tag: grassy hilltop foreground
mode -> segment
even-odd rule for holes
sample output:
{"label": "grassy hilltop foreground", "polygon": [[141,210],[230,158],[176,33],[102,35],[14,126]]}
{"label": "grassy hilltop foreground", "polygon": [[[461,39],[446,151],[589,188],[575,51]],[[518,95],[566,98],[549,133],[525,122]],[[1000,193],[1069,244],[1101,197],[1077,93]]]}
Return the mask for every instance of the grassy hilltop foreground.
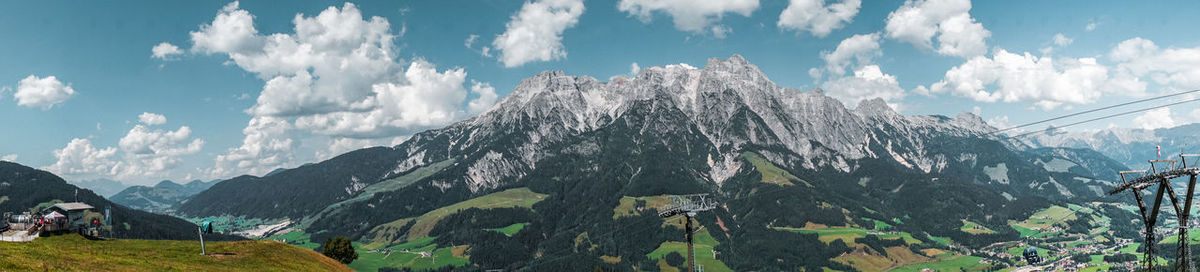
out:
{"label": "grassy hilltop foreground", "polygon": [[199,241],[143,240],[119,240],[91,241],[74,234],[39,238],[29,243],[0,243],[0,271],[213,271],[351,271],[348,267],[313,250],[271,241],[210,242],[206,244],[210,256],[199,255]]}

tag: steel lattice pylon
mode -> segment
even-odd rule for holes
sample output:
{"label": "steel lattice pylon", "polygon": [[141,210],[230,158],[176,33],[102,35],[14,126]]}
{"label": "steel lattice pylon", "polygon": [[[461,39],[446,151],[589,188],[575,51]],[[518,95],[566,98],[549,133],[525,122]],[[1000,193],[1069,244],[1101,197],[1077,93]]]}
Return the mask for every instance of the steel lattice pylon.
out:
{"label": "steel lattice pylon", "polygon": [[[1178,220],[1178,237],[1179,245],[1176,250],[1177,256],[1174,271],[1181,272],[1196,272],[1191,264],[1188,232],[1192,202],[1195,191],[1197,175],[1200,175],[1200,168],[1188,167],[1186,157],[1200,157],[1195,154],[1181,154],[1179,160],[1149,160],[1151,168],[1147,171],[1122,171],[1118,173],[1121,178],[1122,183],[1108,193],[1116,194],[1127,190],[1133,192],[1145,225],[1145,243],[1144,270],[1153,271],[1155,267],[1156,239],[1154,228],[1156,223],[1164,195],[1168,197]],[[1186,194],[1181,202],[1169,180],[1185,176],[1189,178]],[[1153,206],[1147,207],[1141,191],[1157,185]],[[1158,164],[1170,164],[1163,170],[1158,170]],[[1141,176],[1130,180],[1127,175],[1141,174]]]}
{"label": "steel lattice pylon", "polygon": [[690,195],[681,195],[672,197],[672,203],[662,207],[659,214],[663,218],[668,218],[677,215],[683,215],[685,220],[685,227],[687,246],[688,272],[694,272],[695,263],[694,256],[692,218],[699,212],[715,209],[716,205],[715,200],[706,194],[692,194]]}

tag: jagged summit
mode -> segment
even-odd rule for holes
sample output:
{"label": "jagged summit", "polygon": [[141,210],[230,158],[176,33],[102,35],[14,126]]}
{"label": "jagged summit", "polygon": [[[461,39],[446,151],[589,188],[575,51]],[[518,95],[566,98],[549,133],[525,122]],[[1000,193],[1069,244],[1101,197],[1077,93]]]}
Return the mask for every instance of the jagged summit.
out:
{"label": "jagged summit", "polygon": [[[793,155],[765,154],[774,163],[811,169],[830,167],[846,173],[857,167],[852,161],[867,158],[891,158],[903,165],[926,172],[939,171],[939,163],[948,159],[934,157],[926,152],[928,133],[934,132],[952,135],[985,137],[993,129],[975,115],[961,116],[955,119],[929,116],[903,116],[881,99],[865,100],[853,111],[818,88],[805,92],[778,86],[742,56],[736,54],[725,59],[711,58],[702,69],[683,64],[648,67],[632,78],[621,77],[605,82],[586,76],[572,76],[559,71],[546,71],[524,80],[508,95],[486,112],[472,119],[452,126],[447,131],[468,131],[465,137],[452,143],[451,150],[466,151],[492,139],[518,134],[514,157],[494,157],[480,166],[507,169],[512,173],[495,173],[494,177],[479,176],[471,185],[473,190],[498,186],[498,180],[507,175],[523,175],[517,169],[533,169],[538,161],[548,156],[541,149],[573,136],[607,127],[628,116],[661,116],[655,109],[668,109],[680,115],[660,122],[670,127],[658,127],[660,134],[696,130],[721,154],[713,154],[713,166],[732,162],[738,151],[747,146],[781,146]],[[423,158],[423,162],[413,161],[397,169],[405,169],[430,163],[431,159]],[[714,180],[720,183],[722,175],[713,172]]]}

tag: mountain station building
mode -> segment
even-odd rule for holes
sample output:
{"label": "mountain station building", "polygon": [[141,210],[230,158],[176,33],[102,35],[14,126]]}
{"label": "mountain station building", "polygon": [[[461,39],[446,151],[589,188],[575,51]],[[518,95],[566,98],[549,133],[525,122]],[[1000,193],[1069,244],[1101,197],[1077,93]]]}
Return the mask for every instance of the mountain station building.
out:
{"label": "mountain station building", "polygon": [[74,231],[80,229],[88,228],[88,223],[85,219],[87,210],[95,209],[91,206],[80,202],[72,202],[70,203],[58,203],[44,209],[41,213],[47,218],[56,213],[63,218],[59,220],[55,220],[54,224],[46,224],[50,231]]}

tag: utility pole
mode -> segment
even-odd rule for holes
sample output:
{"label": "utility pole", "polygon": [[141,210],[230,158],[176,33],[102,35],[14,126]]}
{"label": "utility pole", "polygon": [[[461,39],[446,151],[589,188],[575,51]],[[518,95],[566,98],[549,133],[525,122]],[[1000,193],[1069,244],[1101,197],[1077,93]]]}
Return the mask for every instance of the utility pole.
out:
{"label": "utility pole", "polygon": [[692,218],[696,216],[699,212],[710,210],[716,208],[716,201],[706,194],[692,194],[688,195],[672,196],[672,203],[661,208],[659,215],[663,218],[668,218],[677,215],[683,215],[685,222],[685,235],[687,246],[688,272],[695,272],[694,247],[693,239],[695,230],[692,226]]}

